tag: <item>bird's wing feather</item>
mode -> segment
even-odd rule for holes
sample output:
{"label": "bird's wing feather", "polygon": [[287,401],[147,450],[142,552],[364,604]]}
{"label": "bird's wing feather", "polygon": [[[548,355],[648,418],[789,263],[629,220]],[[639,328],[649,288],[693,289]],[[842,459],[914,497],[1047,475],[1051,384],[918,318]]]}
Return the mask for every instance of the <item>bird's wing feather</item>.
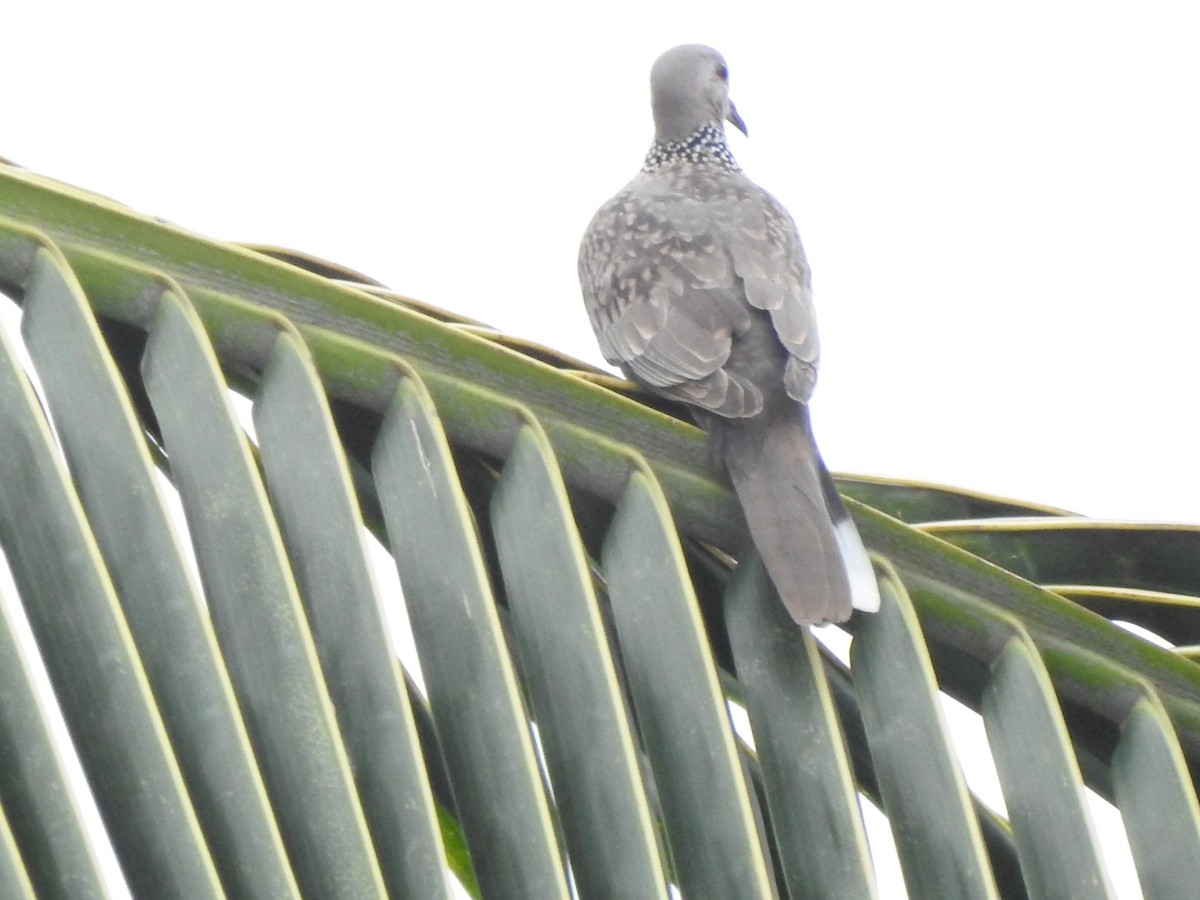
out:
{"label": "bird's wing feather", "polygon": [[585,301],[604,356],[632,376],[661,392],[730,418],[754,415],[762,409],[762,391],[774,388],[749,381],[728,363],[735,340],[749,329],[753,307],[769,312],[777,337],[790,354],[783,379],[788,394],[807,402],[814,388],[818,349],[807,264],[792,219],[775,200],[739,174],[720,186],[719,195],[700,203],[687,185],[639,177],[597,212],[581,244],[579,266]]}
{"label": "bird's wing feather", "polygon": [[750,305],[769,312],[776,336],[789,353],[783,380],[788,394],[796,400],[807,403],[814,391],[819,360],[819,342],[813,305],[809,267],[792,218],[773,196],[747,181],[747,196],[741,206],[741,216],[731,234],[731,248],[735,270],[743,281],[746,300]]}
{"label": "bird's wing feather", "polygon": [[729,255],[714,241],[711,227],[707,227],[699,204],[680,201],[652,203],[642,197],[636,182],[599,210],[584,236],[579,259],[580,279],[589,315],[605,357],[631,375],[667,395],[728,416],[754,415],[763,404],[757,389],[724,369],[735,334],[749,323]]}

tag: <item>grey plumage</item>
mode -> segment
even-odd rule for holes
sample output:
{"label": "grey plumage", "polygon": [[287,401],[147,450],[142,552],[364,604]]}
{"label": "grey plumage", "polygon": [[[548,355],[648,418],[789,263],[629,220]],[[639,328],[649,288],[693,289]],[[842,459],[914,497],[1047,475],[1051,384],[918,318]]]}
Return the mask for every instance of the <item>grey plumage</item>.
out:
{"label": "grey plumage", "polygon": [[799,623],[842,622],[854,607],[878,609],[878,593],[866,553],[813,442],[807,405],[816,383],[819,349],[808,265],[794,223],[785,208],[743,174],[726,145],[723,122],[746,129],[729,98],[727,65],[715,49],[687,44],[665,52],[651,68],[651,90],[656,136],[640,173],[596,213],[583,238],[578,262],[582,293],[603,354],[629,376],[661,394],[690,404],[737,491],[756,548],[792,617]]}

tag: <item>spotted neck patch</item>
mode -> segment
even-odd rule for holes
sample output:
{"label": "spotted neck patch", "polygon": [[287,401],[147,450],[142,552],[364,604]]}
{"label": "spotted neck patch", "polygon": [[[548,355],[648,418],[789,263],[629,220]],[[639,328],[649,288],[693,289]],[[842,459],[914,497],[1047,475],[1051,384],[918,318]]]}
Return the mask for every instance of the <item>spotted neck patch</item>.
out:
{"label": "spotted neck patch", "polygon": [[651,146],[644,163],[642,171],[651,172],[670,163],[684,161],[694,164],[708,164],[734,172],[741,172],[728,147],[723,130],[719,125],[708,122],[683,140],[666,142],[657,141]]}

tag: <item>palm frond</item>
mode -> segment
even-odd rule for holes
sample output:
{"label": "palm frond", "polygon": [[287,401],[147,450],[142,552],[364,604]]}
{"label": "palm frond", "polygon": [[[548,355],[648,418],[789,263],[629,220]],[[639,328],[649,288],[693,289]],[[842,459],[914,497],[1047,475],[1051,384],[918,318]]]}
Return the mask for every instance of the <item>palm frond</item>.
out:
{"label": "palm frond", "polygon": [[[0,540],[17,588],[0,606],[0,754],[0,881],[11,896],[107,896],[111,891],[17,621],[25,614],[124,878],[136,896],[450,896],[449,872],[478,897],[665,897],[672,883],[687,897],[868,897],[877,890],[858,798],[878,804],[889,819],[910,897],[1111,896],[1105,862],[1083,799],[1083,784],[1119,806],[1145,896],[1185,896],[1200,874],[1200,821],[1189,767],[1200,758],[1200,669],[1193,660],[1197,529],[1094,523],[1055,509],[939,487],[866,478],[840,480],[881,579],[884,611],[852,621],[849,659],[790,623],[752,555],[733,563],[746,530],[730,491],[709,470],[701,436],[675,408],[614,391],[589,367],[383,290],[364,277],[295,254],[222,245],[24,171],[0,166],[0,286],[22,305],[21,325],[46,411],[5,339],[0,368]],[[938,691],[981,713],[1004,791],[1004,816],[972,794],[963,777]],[[389,630],[396,600],[380,591],[365,546],[377,537],[394,558],[417,655],[401,663]],[[180,537],[162,474],[181,499],[187,534]],[[238,417],[229,389],[252,398],[252,423]],[[1113,623],[1115,618],[1159,635],[1158,644]],[[733,728],[728,710],[745,708],[749,728]]]}

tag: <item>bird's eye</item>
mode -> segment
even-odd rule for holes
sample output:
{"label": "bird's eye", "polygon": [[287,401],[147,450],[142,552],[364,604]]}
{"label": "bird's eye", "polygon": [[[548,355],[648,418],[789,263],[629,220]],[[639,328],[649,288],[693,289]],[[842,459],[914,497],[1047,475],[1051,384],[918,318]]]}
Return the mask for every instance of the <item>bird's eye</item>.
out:
{"label": "bird's eye", "polygon": [[728,71],[726,66],[722,65],[718,67],[716,74],[721,81],[728,81]]}

